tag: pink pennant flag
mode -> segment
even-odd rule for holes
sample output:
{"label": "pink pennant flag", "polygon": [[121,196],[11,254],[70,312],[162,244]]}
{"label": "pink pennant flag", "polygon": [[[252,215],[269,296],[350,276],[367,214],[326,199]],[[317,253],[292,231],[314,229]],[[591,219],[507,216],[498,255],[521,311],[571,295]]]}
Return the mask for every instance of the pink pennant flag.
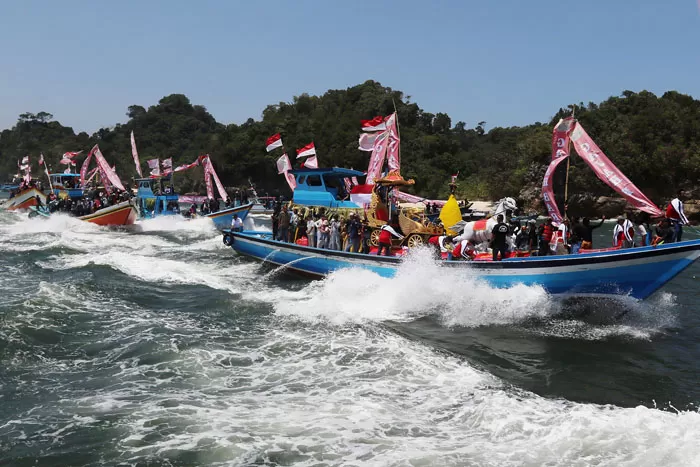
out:
{"label": "pink pennant flag", "polygon": [[289,159],[286,153],[285,152],[276,162],[277,167],[278,171],[278,174],[281,174],[285,173],[291,169],[291,164]]}
{"label": "pink pennant flag", "polygon": [[172,158],[167,158],[169,159],[164,159],[161,164],[163,169],[163,175],[167,175],[173,172],[172,167]]}
{"label": "pink pennant flag", "polygon": [[43,153],[40,153],[40,157],[38,161],[39,166],[44,164],[44,158]]}
{"label": "pink pennant flag", "polygon": [[397,117],[395,112],[387,120],[386,124],[389,135],[389,139],[387,149],[387,157],[388,167],[390,171],[396,170],[400,172],[400,142],[397,124],[396,121]]}
{"label": "pink pennant flag", "polygon": [[86,181],[87,172],[89,164],[94,153],[97,149],[98,147],[96,144],[91,150],[83,163],[81,167],[80,173],[80,177],[81,185],[84,186]]}
{"label": "pink pennant flag", "polygon": [[134,132],[132,131],[131,130],[130,141],[131,141],[132,157],[133,157],[137,173],[139,174],[139,177],[143,178],[143,177],[140,165],[139,157],[137,151],[135,140]]}
{"label": "pink pennant flag", "polygon": [[77,151],[79,152],[65,152],[62,157],[65,158],[71,159],[77,156],[83,152],[81,151]]}
{"label": "pink pennant flag", "polygon": [[315,147],[313,142],[312,142],[301,148],[296,150],[297,154],[296,158],[298,159],[304,157],[305,157],[317,154],[316,153]]}
{"label": "pink pennant flag", "polygon": [[148,166],[151,170],[150,175],[152,178],[161,176],[160,168],[159,164],[159,160],[157,157],[156,159],[152,159],[147,161]]}
{"label": "pink pennant flag", "polygon": [[374,143],[377,137],[378,133],[361,133],[359,139],[358,145],[358,149],[362,151],[371,152],[373,149]]}
{"label": "pink pennant flag", "polygon": [[190,164],[184,164],[179,166],[174,169],[174,172],[178,172],[190,169],[199,165],[199,158]]}
{"label": "pink pennant flag", "polygon": [[309,157],[304,161],[303,166],[306,168],[318,168],[318,162],[317,157],[318,156],[314,155],[310,157]]}

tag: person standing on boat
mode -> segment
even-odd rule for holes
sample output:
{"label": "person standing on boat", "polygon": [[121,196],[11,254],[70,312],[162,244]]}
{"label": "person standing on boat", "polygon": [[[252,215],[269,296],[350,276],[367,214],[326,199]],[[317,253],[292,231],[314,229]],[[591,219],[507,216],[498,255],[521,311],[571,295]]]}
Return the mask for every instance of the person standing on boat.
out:
{"label": "person standing on boat", "polygon": [[316,223],[315,219],[316,215],[314,214],[313,216],[309,216],[308,219],[306,228],[308,244],[309,247],[316,247]]}
{"label": "person standing on boat", "polygon": [[548,256],[550,249],[550,243],[553,237],[554,233],[554,228],[551,217],[547,217],[544,224],[542,224],[538,230],[540,236],[539,243],[539,249],[538,256]]}
{"label": "person standing on boat", "polygon": [[347,229],[348,233],[348,241],[344,250],[349,252],[352,247],[352,252],[358,253],[359,252],[361,224],[358,219],[356,213],[351,213],[350,218]]}
{"label": "person standing on boat", "polygon": [[298,211],[295,207],[290,214],[290,229],[288,242],[294,243],[298,237],[298,228],[299,220]]}
{"label": "person standing on boat", "polygon": [[379,238],[377,256],[381,256],[384,251],[386,256],[391,256],[391,244],[392,236],[393,236],[403,240],[404,236],[398,233],[394,228],[394,227],[388,224],[385,224],[381,226]]}
{"label": "person standing on boat", "polygon": [[273,212],[271,216],[272,226],[272,235],[275,241],[278,237],[279,217],[281,208],[281,206],[279,203],[275,203]]}
{"label": "person standing on boat", "polygon": [[338,219],[337,215],[334,215],[331,220],[330,225],[330,242],[329,249],[334,250],[340,250],[340,223]]}
{"label": "person standing on boat", "polygon": [[647,228],[644,223],[640,218],[635,221],[635,232],[640,236],[640,240],[641,246],[646,246],[650,244],[648,241],[648,232]]}
{"label": "person standing on boat", "polygon": [[372,230],[366,218],[362,220],[361,237],[361,248],[360,252],[366,254],[370,254],[370,246],[371,234]]}
{"label": "person standing on boat", "polygon": [[278,215],[278,236],[277,238],[279,241],[288,242],[289,229],[290,221],[290,217],[286,205],[284,205]]}
{"label": "person standing on boat", "polygon": [[322,215],[319,227],[317,227],[320,234],[319,238],[319,242],[317,246],[319,248],[325,249],[329,249],[330,245],[330,228],[329,223],[326,217]]}
{"label": "person standing on boat", "polygon": [[672,200],[667,207],[666,212],[666,218],[669,219],[674,231],[674,242],[681,242],[683,230],[681,226],[688,224],[688,220],[684,213],[683,204],[683,199],[685,198],[685,194],[684,190],[678,190],[677,197]]}
{"label": "person standing on boat", "polygon": [[590,225],[590,218],[584,217],[582,221],[583,228],[581,233],[582,237],[581,249],[593,249],[592,238],[593,230],[598,228],[602,226],[606,218],[605,216],[602,216],[601,221],[596,225]]}
{"label": "person standing on boat", "polygon": [[239,232],[243,231],[243,221],[239,218],[237,214],[233,214],[232,226],[232,230],[235,232]]}
{"label": "person standing on boat", "polygon": [[625,249],[626,248],[632,248],[634,245],[634,227],[630,220],[621,216],[617,218],[617,223],[614,228],[613,235],[613,246]]}
{"label": "person standing on boat", "polygon": [[539,238],[538,229],[536,224],[536,220],[532,219],[528,221],[528,250],[532,252],[538,249],[538,244]]}
{"label": "person standing on boat", "polygon": [[491,247],[492,246],[493,261],[499,261],[499,252],[500,254],[500,260],[506,259],[507,249],[507,238],[510,230],[508,225],[503,222],[504,218],[502,214],[497,215],[497,223],[491,231],[492,235]]}

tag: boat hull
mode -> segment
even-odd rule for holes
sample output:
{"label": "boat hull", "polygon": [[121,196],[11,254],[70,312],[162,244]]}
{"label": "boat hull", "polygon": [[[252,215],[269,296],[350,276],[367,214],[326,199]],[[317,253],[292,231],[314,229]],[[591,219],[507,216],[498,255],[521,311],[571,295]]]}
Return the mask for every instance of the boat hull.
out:
{"label": "boat hull", "polygon": [[130,201],[126,201],[121,203],[101,209],[91,214],[79,217],[78,219],[99,225],[106,226],[116,226],[133,225],[136,219],[137,215],[136,209]]}
{"label": "boat hull", "polygon": [[32,206],[36,206],[36,196],[40,197],[42,203],[46,204],[46,196],[34,187],[29,189],[26,189],[7,201],[5,208],[11,211],[27,210]]}
{"label": "boat hull", "polygon": [[[497,262],[441,261],[440,266],[458,271],[466,277],[485,282],[493,287],[506,288],[518,285],[539,286],[552,295],[571,296],[629,296],[639,299],[645,299],[694,262],[700,255],[700,240],[658,246],[578,255],[567,255],[548,257],[515,258]],[[369,270],[383,277],[393,277],[401,262],[400,258],[330,251],[274,241],[269,236],[255,232],[231,233],[233,239],[232,248],[240,254],[290,269],[314,277],[322,277],[339,269],[356,267]]]}
{"label": "boat hull", "polygon": [[253,202],[245,205],[225,209],[203,216],[212,219],[217,229],[222,231],[230,229],[234,214],[238,215],[241,220],[245,220],[249,212],[253,206]]}

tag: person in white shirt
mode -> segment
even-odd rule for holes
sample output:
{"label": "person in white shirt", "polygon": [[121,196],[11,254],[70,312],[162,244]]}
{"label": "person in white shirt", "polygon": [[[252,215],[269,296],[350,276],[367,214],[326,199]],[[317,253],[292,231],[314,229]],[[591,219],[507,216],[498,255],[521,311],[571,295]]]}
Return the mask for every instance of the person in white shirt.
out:
{"label": "person in white shirt", "polygon": [[317,239],[316,230],[316,221],[314,220],[315,214],[313,217],[309,217],[309,219],[307,222],[307,231],[308,247],[316,247],[316,237]]}
{"label": "person in white shirt", "polygon": [[239,218],[237,214],[233,215],[232,223],[231,227],[234,232],[239,232],[243,231],[243,221]]}
{"label": "person in white shirt", "polygon": [[667,207],[666,212],[666,218],[669,219],[674,230],[674,242],[680,242],[681,240],[683,231],[682,226],[688,224],[688,220],[684,213],[683,204],[682,200],[685,198],[685,194],[684,190],[679,190],[676,198],[672,199]]}

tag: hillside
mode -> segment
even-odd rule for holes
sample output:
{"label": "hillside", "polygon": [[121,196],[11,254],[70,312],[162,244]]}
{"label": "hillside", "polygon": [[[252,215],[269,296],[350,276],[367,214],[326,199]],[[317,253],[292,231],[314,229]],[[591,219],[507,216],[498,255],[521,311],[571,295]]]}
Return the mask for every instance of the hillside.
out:
{"label": "hillside", "polygon": [[[134,130],[144,170],[146,159],[172,157],[176,165],[193,161],[200,153],[209,153],[224,183],[230,186],[245,185],[250,177],[264,191],[286,194],[288,190],[282,177],[277,175],[274,162],[278,154],[265,154],[264,141],[271,134],[281,132],[289,152],[314,140],[322,164],[366,169],[369,154],[356,150],[361,119],[392,113],[395,104],[399,115],[403,174],[417,180],[412,192],[429,197],[445,197],[450,173],[460,172],[460,195],[467,198],[496,199],[505,196],[519,197],[527,203],[535,204],[544,171],[549,160],[552,126],[568,109],[555,109],[551,121],[519,127],[484,129],[486,122],[471,123],[453,122],[447,114],[426,112],[401,92],[371,81],[343,90],[330,90],[321,96],[299,95],[291,101],[270,105],[263,110],[261,120],[249,119],[241,125],[219,123],[202,105],[193,105],[185,95],[177,94],[167,96],[148,108],[133,104],[127,108],[128,121],[89,135],[61,125],[47,112],[21,114],[15,127],[0,132],[0,179],[5,180],[15,172],[17,159],[31,153],[34,165],[40,151],[55,170],[63,151],[88,150],[97,142],[108,160],[115,162],[120,176],[127,181],[134,176],[129,139],[129,132]],[[656,202],[662,204],[680,187],[693,190],[700,176],[700,101],[676,92],[668,92],[660,97],[646,91],[638,92],[624,91],[621,96],[612,97],[601,103],[578,104],[576,115],[591,136],[622,171]],[[594,197],[612,194],[610,190],[598,180],[578,156],[573,156],[570,177],[570,193]],[[203,190],[200,168],[176,177],[180,191]]]}

